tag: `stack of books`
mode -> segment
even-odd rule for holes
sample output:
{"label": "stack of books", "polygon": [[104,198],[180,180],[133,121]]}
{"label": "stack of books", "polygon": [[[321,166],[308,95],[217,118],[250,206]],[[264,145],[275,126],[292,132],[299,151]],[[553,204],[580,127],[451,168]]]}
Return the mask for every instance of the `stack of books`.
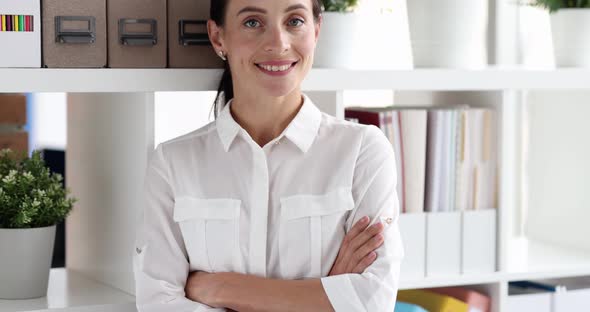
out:
{"label": "stack of books", "polygon": [[380,128],[392,144],[396,157],[398,184],[397,192],[400,202],[400,211],[404,213],[427,212],[440,212],[487,209],[497,207],[497,167],[496,138],[497,128],[495,111],[483,108],[471,108],[465,105],[440,107],[403,107],[393,106],[373,108],[369,107],[350,107],[345,110],[345,118],[350,121],[373,125]]}

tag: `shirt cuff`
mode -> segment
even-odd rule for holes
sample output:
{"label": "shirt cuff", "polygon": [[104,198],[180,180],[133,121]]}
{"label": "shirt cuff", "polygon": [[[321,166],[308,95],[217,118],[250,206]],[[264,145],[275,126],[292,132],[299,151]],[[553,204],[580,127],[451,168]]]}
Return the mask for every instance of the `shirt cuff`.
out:
{"label": "shirt cuff", "polygon": [[365,311],[365,309],[359,298],[353,285],[347,273],[342,275],[338,275],[320,278],[325,292],[332,306],[336,312],[343,311]]}

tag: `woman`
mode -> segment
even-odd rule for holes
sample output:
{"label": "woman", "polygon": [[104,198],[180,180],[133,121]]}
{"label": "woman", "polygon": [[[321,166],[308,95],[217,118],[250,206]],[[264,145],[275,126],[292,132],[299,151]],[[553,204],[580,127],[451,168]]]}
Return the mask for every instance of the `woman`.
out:
{"label": "woman", "polygon": [[321,113],[307,96],[301,93],[301,83],[312,66],[314,50],[320,32],[321,12],[319,0],[212,0],[208,31],[213,47],[227,65],[216,103],[221,106],[215,121],[198,130],[158,146],[150,162],[145,182],[146,203],[143,220],[139,229],[134,261],[138,307],[140,311],[331,311],[393,311],[403,250],[397,225],[398,209],[394,153],[389,142],[377,127],[354,124]]}

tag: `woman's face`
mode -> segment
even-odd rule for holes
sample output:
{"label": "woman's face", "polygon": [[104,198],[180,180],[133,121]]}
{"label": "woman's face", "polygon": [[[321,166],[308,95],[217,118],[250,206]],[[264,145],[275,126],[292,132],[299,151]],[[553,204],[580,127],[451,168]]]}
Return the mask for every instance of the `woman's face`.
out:
{"label": "woman's face", "polygon": [[218,40],[212,40],[217,51],[224,51],[227,55],[232,74],[235,91],[276,96],[284,96],[298,88],[312,66],[315,47],[319,33],[320,22],[316,23],[314,19],[311,0],[230,0],[227,9],[225,17],[225,24],[222,29],[212,26],[213,30],[217,28]]}

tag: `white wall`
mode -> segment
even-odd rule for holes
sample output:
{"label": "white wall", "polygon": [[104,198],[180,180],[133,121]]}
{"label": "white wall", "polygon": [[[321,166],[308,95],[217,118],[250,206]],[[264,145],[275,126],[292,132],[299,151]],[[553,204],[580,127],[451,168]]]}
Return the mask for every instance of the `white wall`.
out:
{"label": "white wall", "polygon": [[587,136],[590,132],[590,92],[531,92],[528,97],[529,121],[528,182],[528,206],[526,230],[528,235],[534,238],[575,248],[590,250],[588,239],[590,232],[588,224],[590,217],[590,140]]}
{"label": "white wall", "polygon": [[163,142],[195,130],[205,125],[213,119],[213,112],[211,111],[216,92],[157,92],[155,96],[155,142],[156,146]]}
{"label": "white wall", "polygon": [[67,120],[66,105],[66,93],[37,93],[32,95],[29,114],[30,135],[29,144],[31,150],[47,148],[56,149],[65,149],[67,140],[66,135]]}

